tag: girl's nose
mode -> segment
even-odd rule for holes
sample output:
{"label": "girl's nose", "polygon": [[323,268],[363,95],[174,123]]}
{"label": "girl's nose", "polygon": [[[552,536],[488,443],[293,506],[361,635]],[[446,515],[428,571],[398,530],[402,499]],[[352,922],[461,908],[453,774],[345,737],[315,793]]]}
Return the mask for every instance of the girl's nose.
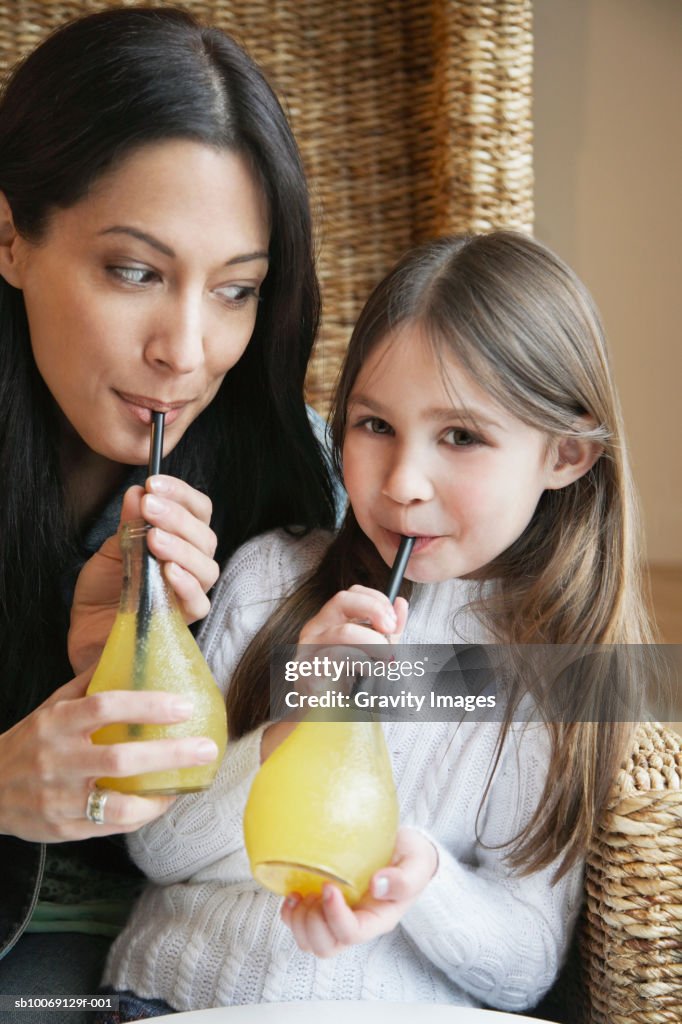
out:
{"label": "girl's nose", "polygon": [[409,504],[419,501],[429,501],[433,496],[434,492],[432,483],[424,459],[420,459],[417,452],[405,452],[393,461],[387,471],[382,488],[382,493],[393,501],[399,504]]}
{"label": "girl's nose", "polygon": [[163,314],[157,315],[145,348],[145,358],[151,365],[169,370],[176,374],[183,375],[191,373],[201,366],[204,360],[204,328],[201,297],[185,296],[181,301],[171,304]]}

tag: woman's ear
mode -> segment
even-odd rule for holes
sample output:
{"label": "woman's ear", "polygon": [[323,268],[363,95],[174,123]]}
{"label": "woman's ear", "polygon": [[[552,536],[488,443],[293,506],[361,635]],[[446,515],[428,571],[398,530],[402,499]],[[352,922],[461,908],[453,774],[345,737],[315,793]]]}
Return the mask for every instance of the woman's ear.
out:
{"label": "woman's ear", "polygon": [[[603,453],[603,446],[592,439],[578,436],[569,436],[558,439],[552,447],[550,459],[550,467],[547,489],[560,489],[568,485],[581,477],[591,469]],[[581,417],[580,425],[590,430],[597,426],[591,417]]]}
{"label": "woman's ear", "polygon": [[0,190],[0,273],[10,285],[16,288],[21,288],[18,258],[18,244],[21,239],[15,227],[12,212],[8,201],[4,193]]}

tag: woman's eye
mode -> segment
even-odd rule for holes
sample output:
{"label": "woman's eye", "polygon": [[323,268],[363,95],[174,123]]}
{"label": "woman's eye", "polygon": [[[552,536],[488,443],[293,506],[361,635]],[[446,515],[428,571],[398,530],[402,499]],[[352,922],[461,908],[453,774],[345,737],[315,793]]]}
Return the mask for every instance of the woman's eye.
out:
{"label": "woman's eye", "polygon": [[481,443],[480,439],[465,429],[459,428],[450,428],[444,436],[444,440],[448,443],[456,447],[468,447]]}
{"label": "woman's eye", "polygon": [[252,286],[234,284],[215,289],[215,293],[232,306],[241,306],[247,303],[251,299],[259,299],[258,290]]}
{"label": "woman's eye", "polygon": [[107,269],[109,273],[117,279],[127,284],[138,285],[144,285],[150,283],[158,278],[156,272],[146,268],[121,266],[109,266]]}

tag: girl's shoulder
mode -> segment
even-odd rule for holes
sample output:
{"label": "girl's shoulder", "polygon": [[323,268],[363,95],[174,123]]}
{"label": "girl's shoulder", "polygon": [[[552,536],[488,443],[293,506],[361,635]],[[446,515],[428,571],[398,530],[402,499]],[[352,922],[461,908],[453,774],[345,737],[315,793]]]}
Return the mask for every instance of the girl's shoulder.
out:
{"label": "girl's shoulder", "polygon": [[198,633],[197,640],[217,679],[227,679],[231,673],[224,666],[234,668],[250,640],[264,624],[278,605],[317,565],[333,537],[332,532],[319,530],[304,533],[277,529],[252,538],[235,551],[224,567],[219,579],[210,595],[211,608]]}
{"label": "girl's shoulder", "polygon": [[256,536],[239,547],[225,564],[212,595],[213,603],[231,594],[239,599],[240,603],[248,603],[251,598],[260,601],[278,599],[284,596],[317,566],[334,536],[333,532],[319,529],[304,533],[283,529],[276,529]]}

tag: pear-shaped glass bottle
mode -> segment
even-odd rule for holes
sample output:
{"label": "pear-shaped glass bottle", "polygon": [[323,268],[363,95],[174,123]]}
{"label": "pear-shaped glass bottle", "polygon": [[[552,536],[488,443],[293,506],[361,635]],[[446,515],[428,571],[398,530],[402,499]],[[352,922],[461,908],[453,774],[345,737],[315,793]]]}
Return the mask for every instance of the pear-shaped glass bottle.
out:
{"label": "pear-shaped glass bottle", "polygon": [[303,896],[321,892],[326,881],[338,885],[351,907],[365,894],[372,874],[391,861],[398,823],[398,805],[389,756],[380,722],[362,720],[350,711],[344,720],[326,721],[323,714],[310,713],[263,763],[254,780],[244,814],[245,844],[254,878],[280,896],[295,892]]}
{"label": "pear-shaped glass bottle", "polygon": [[160,565],[147,550],[146,539],[148,525],[140,520],[124,525],[121,536],[123,560],[123,585],[118,613],[88,689],[89,694],[112,689],[161,690],[181,694],[192,700],[194,708],[192,718],[173,724],[116,724],[104,727],[92,735],[93,742],[100,744],[191,736],[205,736],[214,740],[219,750],[217,761],[204,765],[155,771],[123,778],[103,778],[96,780],[101,787],[139,794],[171,794],[205,789],[212,782],[225,750],[227,735],[225,702],[196,643],[183,618],[171,589],[165,580]]}

